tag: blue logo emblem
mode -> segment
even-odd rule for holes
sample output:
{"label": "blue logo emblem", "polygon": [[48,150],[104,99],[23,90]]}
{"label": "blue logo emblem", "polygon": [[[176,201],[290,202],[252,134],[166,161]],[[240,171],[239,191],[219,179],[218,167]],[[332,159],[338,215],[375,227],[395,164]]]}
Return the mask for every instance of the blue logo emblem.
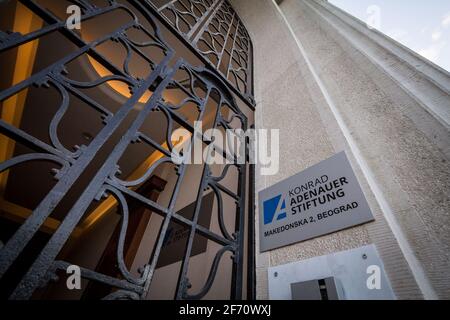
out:
{"label": "blue logo emblem", "polygon": [[263,202],[264,222],[265,225],[273,222],[275,216],[276,216],[276,221],[284,219],[287,217],[286,212],[285,199],[283,199],[280,209],[279,206],[282,195],[281,194],[271,199],[267,200]]}

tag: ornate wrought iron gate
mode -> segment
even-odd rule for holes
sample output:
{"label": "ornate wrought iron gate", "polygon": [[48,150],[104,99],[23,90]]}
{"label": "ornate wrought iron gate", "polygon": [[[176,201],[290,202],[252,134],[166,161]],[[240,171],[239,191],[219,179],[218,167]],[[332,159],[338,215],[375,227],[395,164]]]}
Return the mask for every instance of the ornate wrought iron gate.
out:
{"label": "ornate wrought iron gate", "polygon": [[[140,299],[147,297],[169,223],[175,221],[189,228],[189,235],[176,290],[176,299],[199,299],[206,295],[212,284],[222,256],[227,250],[233,254],[232,299],[242,299],[244,268],[244,251],[247,164],[228,164],[220,176],[213,176],[208,164],[204,166],[193,219],[187,219],[177,214],[174,208],[188,164],[175,164],[171,158],[172,145],[170,135],[175,124],[194,134],[194,127],[177,112],[187,102],[195,104],[199,111],[197,120],[203,119],[208,103],[216,105],[213,127],[231,128],[230,122],[238,118],[242,129],[247,129],[248,121],[237,105],[233,93],[252,105],[252,47],[248,34],[239,18],[227,1],[220,0],[122,1],[108,0],[104,6],[97,6],[86,0],[72,0],[67,2],[80,6],[82,12],[81,24],[113,11],[122,11],[132,17],[128,23],[116,26],[115,31],[88,42],[77,32],[68,28],[65,22],[36,0],[21,0],[20,2],[45,22],[43,26],[26,34],[0,31],[0,53],[13,49],[53,32],[61,33],[76,46],[77,50],[0,92],[0,99],[2,103],[31,86],[50,87],[57,90],[62,101],[48,128],[50,144],[26,132],[4,119],[0,120],[0,134],[35,151],[6,159],[0,165],[0,172],[4,172],[15,166],[32,161],[49,161],[61,166],[55,172],[56,184],[0,250],[0,278],[7,275],[8,271],[46,220],[69,193],[72,187],[93,161],[104,150],[104,146],[129,115],[145,94],[152,92],[150,96],[90,181],[11,294],[10,299],[30,299],[37,288],[53,278],[57,270],[65,270],[71,262],[58,260],[58,255],[91,203],[111,195],[119,204],[122,216],[117,258],[120,276],[112,277],[82,267],[82,277],[109,285],[116,290],[104,298],[113,299],[123,298]],[[133,277],[124,262],[123,249],[129,214],[126,197],[131,198],[164,217],[157,243],[150,263],[144,266],[139,277]],[[58,137],[58,125],[67,110],[71,96],[75,96],[98,113],[103,120],[104,126],[88,145],[77,147],[75,151],[67,149]],[[225,193],[236,201],[236,228],[231,236],[223,225],[223,212],[218,212],[222,234],[218,234],[198,224],[198,217],[204,193],[209,187],[216,195],[216,200],[221,203],[221,194]],[[223,246],[217,253],[203,289],[195,293],[190,292],[187,274],[194,238],[196,233]],[[166,208],[136,192],[135,188],[150,178],[155,167],[164,162],[172,163],[176,167],[178,178],[169,204]],[[118,163],[129,145],[135,143],[147,144],[164,155],[140,177],[130,181],[121,179]],[[110,81],[119,81],[129,85],[130,95],[115,113],[86,94],[83,89],[96,87]],[[85,55],[89,55],[111,73],[89,82],[73,80],[66,65]],[[162,111],[167,118],[167,149],[140,130],[143,123],[156,110]],[[164,26],[192,48],[194,54],[207,66],[193,67],[182,57],[176,57],[177,52],[164,38],[160,26]],[[113,41],[125,47],[126,56],[121,69],[96,48],[109,41]],[[152,71],[144,78],[138,78],[129,71],[129,63],[132,55],[137,55],[148,63]],[[222,185],[221,181],[231,166],[238,167],[239,177],[237,194]],[[163,99],[163,92],[169,88],[176,88],[184,92],[187,97],[176,106]],[[138,42],[127,35],[130,30],[137,30],[147,37],[148,41]],[[159,61],[144,51],[150,47],[164,54]],[[232,114],[231,118],[224,115],[225,108]]]}

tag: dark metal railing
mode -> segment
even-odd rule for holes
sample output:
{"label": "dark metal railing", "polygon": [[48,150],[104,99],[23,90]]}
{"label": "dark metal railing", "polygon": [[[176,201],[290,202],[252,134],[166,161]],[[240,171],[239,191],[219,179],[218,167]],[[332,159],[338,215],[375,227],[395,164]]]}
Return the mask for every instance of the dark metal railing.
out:
{"label": "dark metal railing", "polygon": [[[173,25],[188,38],[195,48],[205,57],[214,56],[220,75],[204,67],[194,67],[182,58],[173,63],[175,53],[170,44],[166,42],[157,23],[161,18],[148,2],[135,0],[124,2],[109,1],[105,7],[92,6],[87,0],[70,0],[82,8],[82,23],[114,11],[121,11],[132,17],[128,23],[117,26],[114,31],[90,42],[83,40],[79,33],[67,28],[65,22],[34,0],[19,1],[46,23],[43,27],[27,34],[13,33],[4,31],[0,33],[0,53],[57,31],[77,47],[75,51],[0,92],[0,103],[26,89],[33,86],[55,89],[60,95],[62,100],[48,128],[49,142],[45,142],[10,123],[0,119],[0,133],[12,140],[28,147],[31,153],[11,157],[0,164],[0,173],[27,162],[36,161],[49,161],[59,166],[55,173],[56,184],[0,250],[0,279],[3,279],[32,239],[61,202],[71,195],[72,188],[98,156],[112,136],[125,121],[145,93],[150,90],[152,94],[110,152],[71,207],[57,228],[10,295],[10,299],[29,299],[39,287],[44,286],[55,277],[58,270],[64,270],[72,263],[57,258],[91,203],[100,201],[105,197],[111,196],[118,202],[122,219],[122,227],[117,248],[117,262],[120,272],[118,277],[102,274],[88,268],[81,268],[83,278],[110,286],[113,291],[105,299],[144,299],[148,293],[169,224],[174,221],[190,229],[175,295],[177,299],[199,299],[205,296],[211,287],[223,254],[230,251],[233,258],[231,299],[241,299],[243,290],[244,229],[245,221],[247,164],[228,164],[219,178],[212,175],[209,165],[205,165],[197,195],[195,210],[192,221],[175,213],[175,206],[188,164],[174,164],[170,156],[173,146],[169,143],[168,149],[161,148],[160,143],[140,131],[142,124],[156,110],[163,111],[168,121],[166,136],[168,141],[175,124],[193,133],[195,129],[177,112],[183,105],[174,106],[163,99],[162,94],[168,88],[177,88],[187,95],[187,101],[196,105],[199,111],[198,120],[203,120],[207,104],[213,101],[216,106],[213,127],[231,128],[223,109],[231,110],[234,119],[239,119],[242,130],[247,128],[247,119],[237,106],[230,91],[229,83],[251,100],[251,42],[238,16],[226,1],[171,1],[158,9],[161,14],[171,11],[177,16]],[[164,156],[158,163],[168,162],[176,168],[177,177],[170,203],[165,207],[133,190],[151,176],[153,166],[139,179],[129,182],[120,179],[118,163],[131,143],[141,143],[160,151]],[[124,263],[123,243],[129,214],[127,201],[131,198],[164,218],[151,261],[142,268],[138,277],[133,276]],[[88,145],[77,147],[75,151],[67,149],[60,140],[57,129],[73,96],[97,112],[104,125]],[[224,191],[236,201],[236,228],[230,233],[225,231],[219,234],[197,224],[203,197],[207,189],[212,190],[221,204]],[[196,233],[220,245],[204,287],[198,292],[191,292],[187,274],[194,238]],[[84,89],[96,88],[109,81],[121,81],[130,87],[130,96],[114,113],[107,106],[87,95]],[[66,66],[79,58],[90,55],[112,74],[85,82],[73,80]],[[107,41],[114,41],[126,49],[126,57],[121,68],[97,49]],[[133,54],[137,54],[151,66],[149,74],[143,79],[130,72],[129,63]],[[221,180],[230,166],[236,167],[239,173],[237,193],[224,188]],[[225,37],[221,47],[212,42],[208,51],[200,49],[200,42],[208,43],[207,36]],[[139,43],[129,37],[128,32],[134,28],[149,37],[149,41]],[[164,53],[160,62],[144,52],[144,48],[156,48]],[[226,36],[213,31],[218,22]],[[181,70],[188,78],[181,80],[174,76]],[[176,19],[185,21],[190,27],[184,30]],[[227,54],[229,61],[225,69],[219,69]],[[221,222],[224,213],[222,208],[218,214]],[[203,91],[205,96],[198,95],[199,86]],[[193,16],[189,23],[185,15]],[[187,12],[179,8],[182,3]],[[202,8],[199,12],[193,7]],[[222,231],[227,229],[221,224]],[[225,44],[232,41],[229,47]]]}
{"label": "dark metal railing", "polygon": [[218,71],[226,80],[231,85],[248,101],[254,106],[254,98],[252,72],[252,65],[253,49],[251,40],[247,30],[238,15],[227,0],[172,0],[162,4],[158,1],[152,0],[146,0],[151,2],[177,32],[182,35],[211,66]]}

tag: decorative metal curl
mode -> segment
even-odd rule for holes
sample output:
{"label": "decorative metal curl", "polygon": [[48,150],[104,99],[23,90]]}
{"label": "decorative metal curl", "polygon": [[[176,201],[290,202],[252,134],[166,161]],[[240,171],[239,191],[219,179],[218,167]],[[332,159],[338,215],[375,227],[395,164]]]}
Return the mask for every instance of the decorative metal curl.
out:
{"label": "decorative metal curl", "polygon": [[[210,289],[214,281],[218,268],[219,263],[224,254],[224,253],[228,251],[233,252],[233,248],[230,246],[225,246],[220,249],[216,254],[213,261],[211,268],[206,281],[202,289],[197,293],[193,294],[189,294],[187,291],[187,286],[185,286],[185,290],[183,296],[184,299],[191,300],[195,300],[203,298],[208,292]],[[189,279],[186,279],[187,283],[189,283]]]}

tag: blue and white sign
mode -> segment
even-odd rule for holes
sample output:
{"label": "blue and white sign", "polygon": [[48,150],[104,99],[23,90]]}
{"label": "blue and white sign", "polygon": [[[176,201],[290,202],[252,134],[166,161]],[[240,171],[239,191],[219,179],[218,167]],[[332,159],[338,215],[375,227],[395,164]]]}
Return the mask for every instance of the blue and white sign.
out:
{"label": "blue and white sign", "polygon": [[333,232],[370,221],[374,220],[373,216],[345,152],[341,152],[287,179],[259,192],[260,232],[260,248],[261,252],[287,245]]}

